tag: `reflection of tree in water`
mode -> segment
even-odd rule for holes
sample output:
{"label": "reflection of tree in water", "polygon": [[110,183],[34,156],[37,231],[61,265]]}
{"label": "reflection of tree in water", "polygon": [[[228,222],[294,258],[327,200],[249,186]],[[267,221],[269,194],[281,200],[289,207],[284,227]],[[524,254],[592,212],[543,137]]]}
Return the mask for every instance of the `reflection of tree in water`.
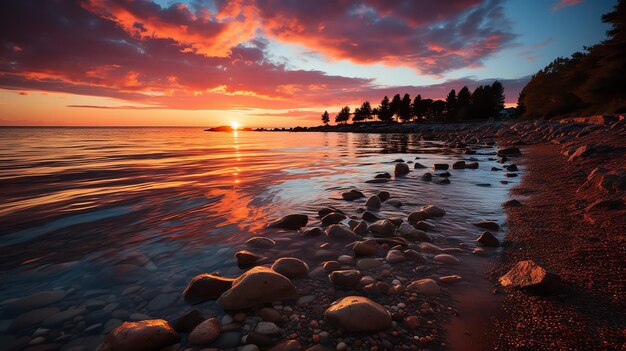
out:
{"label": "reflection of tree in water", "polygon": [[379,137],[379,141],[380,153],[408,153],[415,149],[416,144],[415,135],[401,134],[381,134]]}

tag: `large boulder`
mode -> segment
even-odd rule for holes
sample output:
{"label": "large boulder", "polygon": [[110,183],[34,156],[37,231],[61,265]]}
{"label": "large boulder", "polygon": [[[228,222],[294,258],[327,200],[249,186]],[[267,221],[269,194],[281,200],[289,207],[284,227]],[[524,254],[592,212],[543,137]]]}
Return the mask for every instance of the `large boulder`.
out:
{"label": "large boulder", "polygon": [[204,345],[209,344],[216,340],[220,336],[221,328],[219,320],[215,318],[209,318],[198,325],[194,328],[188,336],[187,340],[190,344],[197,345]]}
{"label": "large boulder", "polygon": [[286,277],[266,267],[259,266],[251,269],[245,272],[233,281],[232,287],[221,295],[217,302],[221,307],[227,310],[236,310],[249,308],[274,301],[279,300],[287,300],[296,299],[298,295],[296,288],[292,282]]}
{"label": "large boulder", "polygon": [[267,225],[271,228],[290,229],[298,229],[305,226],[308,222],[308,216],[301,214],[290,214],[279,219]]}
{"label": "large boulder", "polygon": [[396,226],[390,221],[386,219],[384,219],[375,222],[368,226],[368,230],[372,232],[373,233],[380,235],[384,237],[389,237],[394,236]]}
{"label": "large boulder", "polygon": [[209,300],[217,299],[222,293],[231,288],[234,279],[222,277],[217,275],[207,273],[198,275],[193,278],[183,292],[184,300],[191,304],[197,304]]}
{"label": "large boulder", "polygon": [[272,269],[277,272],[285,276],[290,279],[294,279],[303,277],[307,275],[309,271],[309,266],[303,261],[297,258],[291,257],[284,257],[279,259],[272,265]]}
{"label": "large boulder", "polygon": [[511,287],[521,289],[527,289],[542,293],[547,293],[552,292],[558,289],[560,284],[560,277],[554,273],[548,271],[531,260],[519,261],[516,265],[503,276],[499,278],[500,284],[505,287]]}
{"label": "large boulder", "polygon": [[357,286],[362,276],[361,272],[357,270],[336,270],[329,274],[329,280],[334,284],[341,287],[348,288],[353,288]]}
{"label": "large boulder", "polygon": [[329,239],[340,241],[347,241],[351,242],[352,241],[360,240],[363,239],[348,228],[342,225],[338,224],[334,224],[326,229],[326,234]]}
{"label": "large boulder", "polygon": [[405,163],[397,163],[395,166],[394,172],[396,176],[400,176],[408,174],[410,171],[409,166]]}
{"label": "large boulder", "polygon": [[156,319],[158,320],[147,320],[136,322],[126,322],[119,326],[109,333],[103,342],[98,348],[98,351],[149,351],[158,350],[179,342],[179,334],[164,320]]}
{"label": "large boulder", "polygon": [[326,320],[344,330],[350,332],[375,332],[384,330],[390,327],[392,321],[390,313],[381,305],[367,298],[359,296],[348,296],[334,302],[326,311],[324,315]]}

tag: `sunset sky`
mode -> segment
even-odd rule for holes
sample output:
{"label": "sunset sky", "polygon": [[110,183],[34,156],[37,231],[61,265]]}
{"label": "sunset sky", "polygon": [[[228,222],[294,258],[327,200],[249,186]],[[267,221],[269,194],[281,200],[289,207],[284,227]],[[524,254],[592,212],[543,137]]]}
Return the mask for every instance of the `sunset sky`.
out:
{"label": "sunset sky", "polygon": [[279,126],[318,125],[321,112],[327,109],[333,118],[342,105],[356,106],[366,99],[377,105],[383,96],[407,93],[432,98],[443,98],[451,88],[473,87],[498,79],[504,84],[507,104],[514,105],[519,92],[531,75],[559,56],[565,56],[602,40],[608,27],[600,22],[601,15],[611,10],[616,1],[602,0],[509,0],[429,0],[419,1],[365,0],[357,1],[239,0],[234,1],[192,0],[178,2],[167,0],[7,0],[0,2],[0,125],[153,126],[205,126],[228,125],[235,120],[245,126]]}

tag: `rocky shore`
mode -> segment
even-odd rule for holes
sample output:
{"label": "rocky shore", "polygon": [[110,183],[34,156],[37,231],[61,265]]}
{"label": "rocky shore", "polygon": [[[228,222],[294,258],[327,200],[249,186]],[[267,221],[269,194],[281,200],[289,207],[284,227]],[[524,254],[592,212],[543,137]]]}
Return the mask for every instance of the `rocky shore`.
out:
{"label": "rocky shore", "polygon": [[[452,306],[452,287],[464,279],[458,268],[470,257],[485,260],[499,256],[491,273],[495,290],[504,294],[505,313],[496,319],[485,340],[491,349],[618,349],[624,338],[623,268],[626,125],[624,120],[611,125],[565,124],[543,122],[489,123],[474,125],[423,126],[413,132],[424,139],[443,141],[447,147],[464,150],[465,155],[454,162],[423,165],[419,160],[396,159],[391,169],[382,169],[366,183],[378,185],[415,174],[411,181],[439,183],[443,193],[456,172],[484,167],[472,155],[487,156],[504,183],[521,175],[519,164],[526,168],[521,185],[515,189],[512,199],[502,204],[509,214],[504,241],[499,233],[505,224],[474,217],[470,222],[478,233],[474,242],[452,244],[436,232],[441,220],[448,215],[445,206],[427,205],[416,208],[406,216],[382,216],[378,210],[400,208],[405,204],[387,191],[361,191],[357,183],[352,190],[339,192],[313,217],[295,212],[267,222],[267,228],[287,235],[290,240],[306,240],[310,246],[311,256],[288,251],[276,257],[271,253],[278,239],[270,236],[252,237],[235,254],[236,263],[246,271],[236,277],[225,277],[216,272],[202,272],[189,281],[184,291],[162,291],[146,296],[138,285],[122,292],[142,307],[157,311],[183,298],[189,309],[179,311],[177,318],[165,320],[127,309],[121,310],[116,296],[102,290],[78,294],[70,290],[47,291],[4,302],[2,312],[13,317],[5,320],[3,329],[11,335],[9,349],[34,351],[55,350],[285,350],[448,350],[445,322],[459,313]],[[123,264],[150,266],[150,260],[140,256],[128,258]],[[493,156],[482,151],[497,144],[499,149]],[[102,328],[102,335],[76,337]],[[204,308],[210,302],[216,302],[220,311]],[[124,274],[123,266],[115,274]]]}

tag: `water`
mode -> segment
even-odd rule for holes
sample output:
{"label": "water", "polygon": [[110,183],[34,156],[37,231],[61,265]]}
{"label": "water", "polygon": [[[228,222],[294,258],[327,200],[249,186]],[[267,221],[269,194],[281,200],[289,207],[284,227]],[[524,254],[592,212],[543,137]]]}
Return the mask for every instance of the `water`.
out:
{"label": "water", "polygon": [[[291,255],[308,258],[312,268],[318,264],[311,252],[311,242],[294,237],[294,233],[264,229],[269,220],[294,212],[308,214],[312,225],[317,225],[317,209],[332,204],[355,216],[358,205],[340,200],[339,193],[347,189],[358,189],[369,195],[385,190],[405,205],[400,208],[384,205],[378,215],[404,217],[425,204],[444,206],[448,214],[437,221],[436,244],[443,246],[474,245],[473,240],[480,231],[470,223],[479,220],[493,220],[502,224],[505,218],[500,204],[507,199],[508,189],[518,181],[489,170],[493,166],[502,166],[495,161],[493,148],[481,148],[478,155],[467,156],[438,142],[419,140],[418,136],[335,133],[244,132],[230,133],[205,132],[199,128],[0,128],[0,251],[1,301],[53,289],[70,289],[74,292],[59,304],[61,309],[80,304],[99,294],[116,308],[167,318],[177,315],[188,306],[180,298],[164,308],[150,310],[145,302],[161,293],[180,294],[190,279],[198,273],[218,271],[225,275],[235,276],[241,272],[232,256],[252,236],[267,235],[279,241],[277,247],[264,253],[269,258]],[[419,180],[419,175],[430,170],[414,170],[407,176],[382,184],[364,183],[378,172],[393,172],[395,158],[416,161],[428,166],[474,157],[480,164],[480,170],[450,170],[452,183],[444,185]],[[467,278],[456,289],[486,286],[482,272],[484,263],[472,263],[449,271]],[[134,299],[121,295],[125,289],[136,284],[142,287],[144,294]],[[222,313],[213,302],[206,307],[216,314]],[[4,313],[1,319],[10,320],[16,316]],[[101,334],[101,328],[85,334]],[[491,187],[480,187],[478,183],[490,183]],[[505,178],[510,184],[500,184]]]}

